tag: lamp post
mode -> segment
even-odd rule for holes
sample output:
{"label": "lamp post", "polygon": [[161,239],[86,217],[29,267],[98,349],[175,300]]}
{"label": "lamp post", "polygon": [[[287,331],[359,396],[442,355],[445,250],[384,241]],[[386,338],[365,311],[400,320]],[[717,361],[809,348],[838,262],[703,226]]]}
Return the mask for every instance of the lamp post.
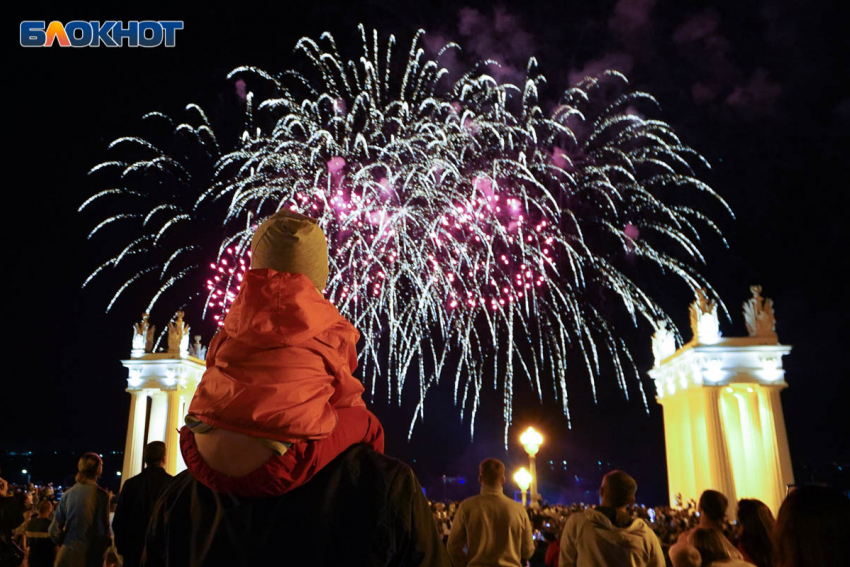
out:
{"label": "lamp post", "polygon": [[522,494],[522,505],[525,507],[527,503],[526,498],[526,492],[531,484],[532,482],[532,476],[526,468],[521,468],[514,474],[513,478],[520,489]]}
{"label": "lamp post", "polygon": [[531,497],[533,502],[536,502],[538,497],[538,489],[536,465],[536,455],[543,442],[542,436],[533,427],[529,427],[520,437],[520,441],[529,456],[531,480]]}

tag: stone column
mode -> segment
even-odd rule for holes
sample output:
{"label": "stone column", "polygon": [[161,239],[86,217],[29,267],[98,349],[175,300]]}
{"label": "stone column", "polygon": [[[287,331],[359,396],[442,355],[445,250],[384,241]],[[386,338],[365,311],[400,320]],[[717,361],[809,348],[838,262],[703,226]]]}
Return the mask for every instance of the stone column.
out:
{"label": "stone column", "polygon": [[772,411],[781,471],[784,484],[793,484],[794,480],[792,464],[785,425],[784,415],[780,395],[780,387],[769,388],[769,396]]}
{"label": "stone column", "polygon": [[760,415],[758,395],[753,387],[749,387],[746,393],[742,392],[737,393],[742,420],[742,429],[745,452],[748,456],[747,465],[747,474],[749,481],[749,494],[741,494],[740,497],[755,497],[771,506],[769,460],[773,460],[764,451],[764,433]]}
{"label": "stone column", "polygon": [[737,497],[730,456],[726,438],[726,434],[720,412],[720,387],[704,387],[705,397],[705,405],[706,437],[711,483],[713,488],[723,493],[730,503],[737,502]]}
{"label": "stone column", "polygon": [[122,485],[129,478],[141,472],[142,468],[147,402],[147,395],[141,391],[130,391],[131,399],[122,473]]}
{"label": "stone column", "polygon": [[154,441],[165,441],[166,437],[166,416],[168,400],[166,392],[156,392],[151,395],[151,408],[148,431],[147,443]]}
{"label": "stone column", "polygon": [[775,450],[773,467],[777,476],[776,499],[774,514],[778,514],[778,508],[785,496],[786,486],[794,483],[794,479],[792,465],[785,426],[784,417],[780,396],[781,386],[763,386],[762,391],[765,404],[765,413],[769,424],[763,425],[766,435],[771,435]]}
{"label": "stone column", "polygon": [[178,460],[181,461],[180,455],[179,438],[178,431],[182,424],[181,410],[182,403],[179,391],[175,389],[166,391],[163,396],[167,396],[167,419],[165,425],[165,431],[164,440],[166,444],[166,462],[165,469],[169,474],[173,475],[178,472],[177,467]]}

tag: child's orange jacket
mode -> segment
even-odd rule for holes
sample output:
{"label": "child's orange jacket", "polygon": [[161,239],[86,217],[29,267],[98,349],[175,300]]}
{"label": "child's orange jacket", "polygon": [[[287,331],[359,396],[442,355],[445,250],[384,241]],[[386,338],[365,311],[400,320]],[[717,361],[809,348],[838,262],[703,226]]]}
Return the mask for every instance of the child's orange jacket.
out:
{"label": "child's orange jacket", "polygon": [[190,405],[189,414],[212,426],[256,437],[291,443],[327,438],[333,432],[338,420],[336,409],[365,405],[360,396],[365,388],[352,374],[357,365],[356,344],[360,333],[316,289],[310,279],[303,275],[277,272],[272,269],[255,269],[247,272],[239,293],[224,321],[224,326],[210,344],[206,361],[207,369]]}

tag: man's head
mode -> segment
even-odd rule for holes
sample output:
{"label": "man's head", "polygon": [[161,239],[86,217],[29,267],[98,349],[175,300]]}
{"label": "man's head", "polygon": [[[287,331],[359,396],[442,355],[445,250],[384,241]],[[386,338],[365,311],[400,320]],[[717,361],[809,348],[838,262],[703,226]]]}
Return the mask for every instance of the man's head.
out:
{"label": "man's head", "polygon": [[301,274],[309,278],[320,292],[326,287],[328,275],[328,254],[326,237],[315,219],[284,209],[266,219],[254,234],[251,247],[251,269],[270,268],[279,272]]}
{"label": "man's head", "polygon": [[479,480],[482,486],[490,488],[501,488],[505,482],[505,466],[499,459],[489,458],[481,462],[479,468]]}
{"label": "man's head", "polygon": [[81,483],[90,482],[94,481],[102,475],[102,460],[98,454],[90,452],[85,454],[78,460],[78,471],[75,477],[76,482]]}
{"label": "man's head", "polygon": [[624,508],[634,503],[637,486],[636,482],[631,476],[624,472],[619,470],[615,470],[609,472],[604,476],[599,490],[600,498],[600,505],[615,508]]}
{"label": "man's head", "polygon": [[37,507],[37,513],[40,518],[49,518],[53,511],[53,506],[51,502],[47,499],[41,499]]}
{"label": "man's head", "polygon": [[146,466],[151,467],[155,466],[160,467],[164,466],[165,462],[166,446],[164,442],[160,441],[153,441],[145,446],[144,451],[144,462]]}
{"label": "man's head", "polygon": [[699,499],[698,509],[702,517],[713,522],[722,522],[726,516],[728,504],[728,500],[725,495],[718,491],[709,489],[704,491]]}

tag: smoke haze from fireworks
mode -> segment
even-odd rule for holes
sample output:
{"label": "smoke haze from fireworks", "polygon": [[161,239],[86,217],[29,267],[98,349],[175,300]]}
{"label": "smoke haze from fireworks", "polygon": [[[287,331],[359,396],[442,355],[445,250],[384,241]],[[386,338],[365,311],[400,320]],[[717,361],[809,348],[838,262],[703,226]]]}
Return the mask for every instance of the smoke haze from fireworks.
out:
{"label": "smoke haze from fireworks", "polygon": [[[378,382],[387,383],[388,401],[399,403],[407,380],[417,381],[418,398],[408,437],[418,420],[425,420],[425,397],[443,378],[453,383],[455,401],[472,434],[484,387],[501,388],[506,443],[516,375],[525,375],[538,398],[554,397],[569,421],[568,366],[588,371],[595,395],[603,348],[612,362],[619,386],[628,397],[626,374],[632,372],[646,406],[646,396],[627,347],[593,297],[600,294],[617,299],[636,326],[639,318],[676,327],[655,299],[624,273],[624,263],[645,262],[697,289],[710,287],[694,267],[702,261],[697,223],[720,235],[715,223],[690,204],[696,191],[725,204],[695,173],[694,166],[709,167],[702,157],[681,142],[668,123],[643,117],[658,105],[650,94],[631,90],[625,77],[615,71],[588,78],[564,93],[550,111],[539,100],[545,81],[531,58],[523,84],[501,83],[487,72],[499,63],[484,61],[453,82],[439,63],[440,55],[460,47],[447,44],[435,60],[427,59],[419,30],[404,60],[397,62],[394,36],[384,45],[361,26],[362,55],[345,62],[330,34],[299,40],[295,49],[313,66],[310,73],[287,71],[277,75],[249,66],[231,71],[245,108],[243,135],[229,146],[218,139],[208,116],[195,104],[186,108],[194,124],[175,122],[160,112],[144,116],[165,126],[158,142],[138,137],[119,138],[108,147],[144,157],[104,162],[90,171],[112,182],[79,208],[110,201],[114,212],[97,224],[90,238],[116,224],[133,225],[139,235],[93,272],[85,282],[128,265],[128,274],[107,306],[107,311],[131,286],[158,281],[145,310],[150,313],[166,293],[178,296],[182,306],[203,301],[204,316],[221,323],[248,266],[252,229],[283,206],[318,219],[329,240],[330,276],[325,295],[361,331],[364,341],[360,356],[364,381],[374,397]],[[208,235],[221,233],[222,239],[212,249]],[[203,293],[196,288],[199,273],[207,282]]]}

